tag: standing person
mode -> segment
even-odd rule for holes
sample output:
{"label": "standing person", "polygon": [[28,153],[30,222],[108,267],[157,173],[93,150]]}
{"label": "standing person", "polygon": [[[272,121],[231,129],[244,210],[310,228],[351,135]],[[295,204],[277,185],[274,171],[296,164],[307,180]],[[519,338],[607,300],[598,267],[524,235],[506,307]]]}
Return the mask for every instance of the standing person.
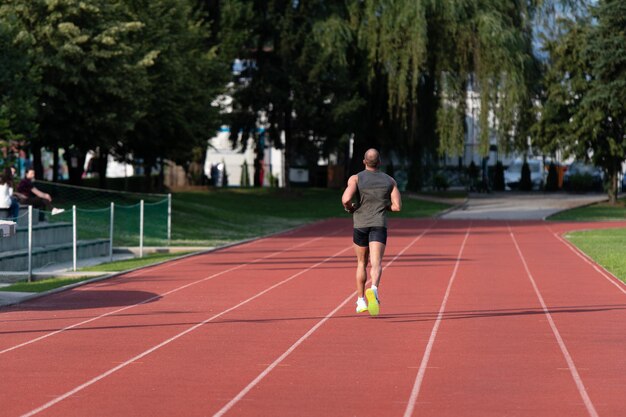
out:
{"label": "standing person", "polygon": [[17,221],[19,213],[19,203],[17,199],[13,194],[13,181],[12,172],[10,168],[6,168],[4,172],[0,174],[0,208],[5,209],[9,209],[9,218],[13,220],[13,221]]}
{"label": "standing person", "polygon": [[38,189],[34,186],[35,176],[35,170],[31,168],[27,170],[25,178],[20,181],[17,188],[17,194],[22,204],[31,205],[34,207],[48,211],[53,215],[63,212],[65,210],[63,209],[52,208],[52,199],[50,195]]}
{"label": "standing person", "polygon": [[[386,246],[387,234],[387,224],[386,211],[400,212],[402,203],[396,180],[379,170],[380,162],[380,153],[375,149],[369,149],[365,153],[363,162],[366,169],[350,177],[342,198],[342,203],[346,211],[353,214],[353,239],[357,262],[356,280],[357,294],[357,313],[368,311],[372,316],[379,315],[379,299],[378,288],[382,273],[382,260]],[[367,279],[367,269],[368,259],[370,263],[371,288],[365,291],[365,286]],[[353,198],[357,200],[356,204],[352,202]]]}

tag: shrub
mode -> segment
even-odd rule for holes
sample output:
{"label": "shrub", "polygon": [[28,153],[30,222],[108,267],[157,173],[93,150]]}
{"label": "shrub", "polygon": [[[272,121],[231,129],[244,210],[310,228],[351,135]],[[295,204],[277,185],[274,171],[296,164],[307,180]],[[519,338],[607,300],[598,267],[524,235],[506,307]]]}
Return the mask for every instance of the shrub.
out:
{"label": "shrub", "polygon": [[593,189],[594,181],[593,176],[589,174],[584,173],[580,174],[574,174],[569,177],[569,186],[571,191],[578,192],[584,192],[589,191]]}
{"label": "shrub", "polygon": [[433,180],[433,185],[435,189],[441,191],[445,191],[449,188],[449,184],[448,180],[446,176],[440,173],[438,173],[434,175]]}

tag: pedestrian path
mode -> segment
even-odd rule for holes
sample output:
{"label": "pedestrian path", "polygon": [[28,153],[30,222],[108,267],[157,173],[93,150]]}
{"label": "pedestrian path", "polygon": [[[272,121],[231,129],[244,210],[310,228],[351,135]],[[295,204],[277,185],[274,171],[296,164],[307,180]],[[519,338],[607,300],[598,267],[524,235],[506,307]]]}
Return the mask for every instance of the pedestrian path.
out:
{"label": "pedestrian path", "polygon": [[481,194],[471,193],[466,202],[443,214],[440,218],[447,219],[518,220],[542,220],[558,212],[607,200],[607,194],[576,194],[554,193],[516,193],[506,192],[502,193]]}

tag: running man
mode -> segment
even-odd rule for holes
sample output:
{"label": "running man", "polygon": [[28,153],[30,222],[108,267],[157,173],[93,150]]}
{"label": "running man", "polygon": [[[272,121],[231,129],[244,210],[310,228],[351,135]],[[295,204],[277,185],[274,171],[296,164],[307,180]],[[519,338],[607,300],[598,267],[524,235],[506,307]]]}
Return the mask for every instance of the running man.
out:
{"label": "running man", "polygon": [[[386,211],[400,212],[401,208],[401,196],[396,183],[394,179],[379,170],[380,162],[380,153],[375,149],[368,149],[365,154],[363,162],[365,166],[364,170],[349,178],[347,187],[342,196],[342,203],[346,211],[353,214],[353,239],[357,262],[356,280],[357,294],[357,314],[368,310],[372,317],[379,314],[379,300],[378,289],[382,273],[382,260],[386,246],[387,234],[387,224]],[[371,288],[365,291],[368,260],[370,265]],[[358,203],[352,203],[353,197]]]}

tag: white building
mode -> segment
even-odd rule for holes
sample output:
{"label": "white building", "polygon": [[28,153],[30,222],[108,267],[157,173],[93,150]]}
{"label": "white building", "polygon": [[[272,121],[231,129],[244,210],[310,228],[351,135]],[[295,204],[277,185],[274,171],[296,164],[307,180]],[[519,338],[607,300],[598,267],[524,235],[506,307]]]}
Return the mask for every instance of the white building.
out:
{"label": "white building", "polygon": [[[243,153],[241,144],[234,148],[229,137],[230,131],[228,127],[223,126],[215,136],[210,139],[209,138],[204,167],[204,174],[210,179],[216,176],[216,173],[219,177],[225,168],[228,186],[241,186],[243,175],[244,161],[247,165],[250,186],[254,184],[254,174],[255,144],[253,138],[249,138],[246,150]],[[284,187],[283,170],[283,166],[284,162],[283,151],[270,146],[265,145],[263,167],[264,171],[263,186],[270,186],[272,177],[276,180],[279,187]],[[217,185],[221,185],[221,180]]]}

